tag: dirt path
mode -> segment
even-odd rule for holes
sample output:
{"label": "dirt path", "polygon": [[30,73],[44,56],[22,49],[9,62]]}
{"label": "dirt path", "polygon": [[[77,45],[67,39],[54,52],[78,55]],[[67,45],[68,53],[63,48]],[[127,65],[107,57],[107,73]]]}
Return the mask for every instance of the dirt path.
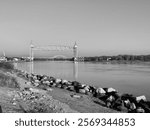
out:
{"label": "dirt path", "polygon": [[[117,111],[109,109],[109,108],[104,107],[104,103],[95,98],[93,98],[87,95],[71,92],[63,89],[55,88],[54,88],[52,92],[48,92],[53,98],[58,100],[70,106],[70,108],[82,113],[112,113],[117,112]],[[73,95],[77,96],[77,97],[73,97]],[[79,95],[80,98],[78,98]]]}

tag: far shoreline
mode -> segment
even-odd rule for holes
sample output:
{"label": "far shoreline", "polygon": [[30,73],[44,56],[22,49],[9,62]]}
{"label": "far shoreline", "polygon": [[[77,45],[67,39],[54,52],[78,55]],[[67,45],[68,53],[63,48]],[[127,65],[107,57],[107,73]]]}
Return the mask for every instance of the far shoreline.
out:
{"label": "far shoreline", "polygon": [[69,60],[34,60],[32,61],[8,61],[6,62],[12,63],[16,63],[31,62],[38,62],[38,61],[42,62],[43,61],[43,62],[48,61],[56,62],[65,61],[77,63],[90,63],[105,64],[126,64],[133,65],[131,64],[144,65],[150,65],[150,61],[76,61],[76,62]]}

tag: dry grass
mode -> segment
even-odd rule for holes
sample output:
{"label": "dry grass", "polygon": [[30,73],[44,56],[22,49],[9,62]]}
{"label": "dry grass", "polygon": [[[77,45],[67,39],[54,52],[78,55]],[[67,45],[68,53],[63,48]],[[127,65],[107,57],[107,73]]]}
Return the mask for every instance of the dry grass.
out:
{"label": "dry grass", "polygon": [[0,69],[2,69],[8,71],[14,70],[14,65],[12,63],[8,62],[0,62]]}
{"label": "dry grass", "polygon": [[0,86],[3,87],[15,88],[19,88],[19,85],[17,81],[14,77],[12,77],[0,72]]}
{"label": "dry grass", "polygon": [[9,72],[13,70],[14,70],[14,65],[12,63],[8,62],[0,62],[0,70],[2,70],[0,73],[0,86],[3,87],[15,88],[19,88],[19,85],[17,81],[14,77],[7,75],[6,71],[7,72],[8,71]]}
{"label": "dry grass", "polygon": [[39,100],[35,101],[31,102],[31,101],[27,103],[29,104],[25,104],[23,105],[27,107],[24,107],[22,106],[23,102],[19,104],[20,109],[24,110],[23,111],[23,112],[28,113],[56,113],[56,112],[55,108],[49,106],[48,102],[44,101],[37,101]]}

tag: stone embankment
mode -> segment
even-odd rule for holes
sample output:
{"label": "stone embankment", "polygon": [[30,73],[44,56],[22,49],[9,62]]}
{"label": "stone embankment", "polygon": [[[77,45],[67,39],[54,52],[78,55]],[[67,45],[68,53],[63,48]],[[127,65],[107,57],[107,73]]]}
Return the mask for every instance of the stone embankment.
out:
{"label": "stone embankment", "polygon": [[[79,94],[73,94],[72,97],[76,98],[80,98],[81,96],[83,94],[88,95],[97,99],[104,102],[104,106],[109,108],[115,110],[122,112],[144,113],[149,113],[150,111],[150,101],[147,101],[145,96],[144,95],[137,97],[134,96],[130,94],[121,94],[116,90],[113,88],[103,88],[99,87],[99,88],[92,86],[84,84],[82,84],[76,81],[69,81],[48,76],[44,75],[32,74],[30,74],[24,71],[18,70],[16,70],[17,77],[18,76],[24,78],[28,81],[27,82],[26,84],[36,86],[34,87],[39,88],[50,92],[54,89],[52,88],[58,88],[63,89],[77,93]],[[35,95],[33,96],[35,97],[30,96],[30,98],[35,98],[39,96]],[[31,92],[34,90],[32,89],[28,90]],[[82,94],[81,95],[77,95],[80,94]]]}

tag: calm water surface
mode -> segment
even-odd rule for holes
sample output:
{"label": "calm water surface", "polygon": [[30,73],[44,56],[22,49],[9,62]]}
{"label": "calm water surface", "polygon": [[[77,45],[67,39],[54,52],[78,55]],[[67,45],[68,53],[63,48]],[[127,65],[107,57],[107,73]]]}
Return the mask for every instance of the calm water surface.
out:
{"label": "calm water surface", "polygon": [[149,65],[141,64],[135,65],[137,64],[111,64],[91,63],[85,63],[83,62],[75,63],[68,61],[37,61],[33,63],[31,62],[20,63],[16,63],[16,68],[21,69],[31,72],[31,71],[37,74],[44,74],[58,78],[60,78],[70,80],[76,80],[82,83],[87,83],[85,84],[93,85],[99,87],[112,87],[118,90],[119,92],[124,93],[129,93],[135,95],[135,96],[144,95],[150,100],[150,63]]}

